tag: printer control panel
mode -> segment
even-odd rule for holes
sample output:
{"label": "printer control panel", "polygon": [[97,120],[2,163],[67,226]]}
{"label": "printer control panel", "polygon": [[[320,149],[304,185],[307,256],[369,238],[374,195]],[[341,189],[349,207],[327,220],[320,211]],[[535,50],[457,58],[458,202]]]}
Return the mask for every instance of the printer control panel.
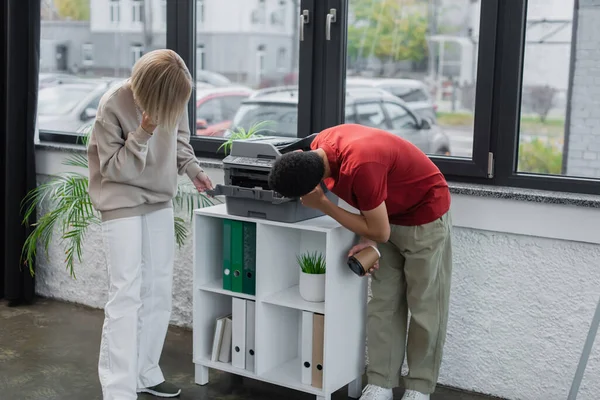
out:
{"label": "printer control panel", "polygon": [[223,162],[234,164],[238,166],[240,165],[258,167],[265,167],[270,168],[273,164],[275,160],[271,159],[265,159],[250,157],[230,156]]}

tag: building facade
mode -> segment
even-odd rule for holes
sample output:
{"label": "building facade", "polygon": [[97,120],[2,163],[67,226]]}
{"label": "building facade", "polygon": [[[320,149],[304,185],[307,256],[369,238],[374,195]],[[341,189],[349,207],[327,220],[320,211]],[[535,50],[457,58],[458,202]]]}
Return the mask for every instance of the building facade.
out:
{"label": "building facade", "polygon": [[[256,86],[265,78],[297,70],[292,64],[298,62],[292,51],[298,39],[294,25],[298,0],[197,0],[197,68],[219,73],[238,83]],[[114,76],[125,76],[130,73],[132,65],[145,53],[154,49],[166,47],[167,0],[90,0],[90,21],[53,20],[43,19],[41,28],[42,46],[42,61],[41,68],[43,72],[66,72],[91,75]]]}

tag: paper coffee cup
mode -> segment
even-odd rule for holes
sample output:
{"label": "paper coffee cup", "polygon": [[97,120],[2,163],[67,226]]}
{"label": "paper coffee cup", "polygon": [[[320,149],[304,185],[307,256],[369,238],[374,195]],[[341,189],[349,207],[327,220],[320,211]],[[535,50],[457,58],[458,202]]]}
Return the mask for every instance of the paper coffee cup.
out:
{"label": "paper coffee cup", "polygon": [[376,246],[369,246],[357,253],[350,257],[349,256],[348,262],[349,268],[359,276],[364,276],[371,267],[380,259],[381,255],[379,251]]}

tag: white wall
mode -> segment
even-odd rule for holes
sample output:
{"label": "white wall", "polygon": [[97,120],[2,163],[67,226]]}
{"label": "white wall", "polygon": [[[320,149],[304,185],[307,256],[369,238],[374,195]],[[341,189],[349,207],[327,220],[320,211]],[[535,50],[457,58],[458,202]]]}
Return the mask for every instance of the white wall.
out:
{"label": "white wall", "polygon": [[[448,334],[440,380],[441,384],[517,400],[565,400],[600,292],[600,213],[596,209],[499,199],[454,195],[452,208],[454,224],[454,268]],[[85,242],[85,262],[77,268],[78,280],[71,279],[64,269],[63,254],[57,242],[51,246],[49,258],[39,258],[37,292],[42,295],[89,305],[101,308],[106,298],[106,279],[104,257],[98,229],[93,229]],[[192,250],[189,243],[178,252],[175,268],[173,323],[189,327],[191,323],[192,299]],[[593,350],[578,400],[596,400],[600,391],[600,353],[597,348]],[[53,173],[64,168],[59,162],[64,153],[37,150],[38,173]],[[222,170],[207,170],[214,182],[222,182]]]}
{"label": "white wall", "polygon": [[[258,0],[204,0],[204,22],[198,24],[198,32],[226,33],[259,32],[265,34],[275,34],[291,36],[293,28],[293,18],[298,15],[292,7],[291,2],[287,1],[284,25],[271,23],[271,14],[280,8],[279,0],[265,0],[266,15],[265,24],[253,24],[251,18],[253,11],[258,8]],[[120,23],[110,23],[110,2],[106,0],[90,0],[90,12],[91,28],[93,32],[142,32],[142,23],[132,23],[133,5],[133,0],[120,0]],[[163,22],[164,9],[161,0],[151,0],[150,2],[153,12],[153,32],[162,33],[166,31],[166,26]]]}

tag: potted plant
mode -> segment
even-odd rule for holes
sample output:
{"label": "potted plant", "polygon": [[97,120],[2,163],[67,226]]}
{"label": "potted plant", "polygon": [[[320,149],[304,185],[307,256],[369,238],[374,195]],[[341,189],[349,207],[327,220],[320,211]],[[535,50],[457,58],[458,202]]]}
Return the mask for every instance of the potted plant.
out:
{"label": "potted plant", "polygon": [[[88,175],[78,172],[67,172],[54,175],[29,192],[23,201],[22,206],[24,214],[23,223],[29,225],[34,213],[38,214],[36,223],[32,225],[33,229],[24,244],[22,251],[22,263],[34,274],[33,266],[38,248],[43,248],[47,254],[54,233],[58,233],[64,249],[66,268],[74,279],[75,277],[74,265],[76,261],[81,261],[83,244],[88,229],[95,224],[100,224],[99,214],[93,207],[88,191]],[[210,198],[203,193],[198,193],[190,181],[180,181],[174,203],[175,209],[186,210],[191,220],[194,209],[213,205],[215,199]],[[175,239],[178,246],[182,246],[190,233],[183,218],[174,216]],[[88,168],[88,160],[85,154],[73,154],[65,160],[64,165],[86,169]],[[88,142],[91,126],[83,132],[82,141],[85,146]]]}
{"label": "potted plant", "polygon": [[274,121],[263,121],[254,124],[247,130],[242,127],[238,127],[233,130],[230,134],[227,139],[217,150],[224,149],[225,155],[230,153],[233,141],[240,140],[244,140],[249,139],[255,137],[261,137],[260,132],[274,132],[266,127],[274,124]]}
{"label": "potted plant", "polygon": [[300,268],[299,291],[302,298],[307,301],[312,302],[323,302],[325,299],[325,281],[326,265],[324,256],[318,252],[306,252],[297,256],[297,261]]}

